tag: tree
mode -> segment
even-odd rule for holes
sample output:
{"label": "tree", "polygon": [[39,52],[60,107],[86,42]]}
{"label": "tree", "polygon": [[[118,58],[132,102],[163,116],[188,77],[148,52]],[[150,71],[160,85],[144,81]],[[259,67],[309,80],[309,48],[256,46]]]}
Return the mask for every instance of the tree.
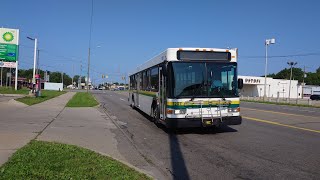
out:
{"label": "tree", "polygon": [[63,82],[62,81],[61,77],[62,77],[61,73],[59,72],[51,72],[50,75],[50,82],[59,83]]}
{"label": "tree", "polygon": [[73,78],[73,81],[76,86],[78,86],[79,77],[81,77],[79,75],[75,75]]}
{"label": "tree", "polygon": [[316,73],[319,74],[320,74],[320,66],[316,69]]}
{"label": "tree", "polygon": [[311,73],[307,73],[307,77],[305,79],[305,83],[308,85],[320,85],[320,73],[315,73],[309,72]]}
{"label": "tree", "polygon": [[[286,68],[282,70],[276,74],[275,75],[273,78],[278,79],[287,79],[289,80],[290,78],[291,70],[290,68]],[[297,80],[300,82],[302,82],[304,72],[303,74],[303,72],[301,68],[292,68],[292,79]]]}
{"label": "tree", "polygon": [[[320,67],[315,71],[317,72],[312,72],[306,73],[307,77],[305,79],[305,83],[308,85],[320,85]],[[290,77],[291,70],[290,68],[286,68],[282,70],[275,74],[269,74],[268,77],[271,77],[275,79],[288,79],[289,81]],[[292,79],[297,80],[301,83],[303,81],[303,77],[304,73],[301,68],[292,68]],[[262,77],[264,77],[263,75]]]}

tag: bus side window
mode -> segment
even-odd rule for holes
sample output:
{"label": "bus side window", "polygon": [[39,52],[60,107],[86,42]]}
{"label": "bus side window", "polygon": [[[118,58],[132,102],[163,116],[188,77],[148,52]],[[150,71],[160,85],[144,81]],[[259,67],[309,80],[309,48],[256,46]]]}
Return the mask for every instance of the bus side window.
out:
{"label": "bus side window", "polygon": [[150,81],[151,91],[158,92],[159,80],[159,72],[158,67],[153,67],[151,70],[151,77]]}

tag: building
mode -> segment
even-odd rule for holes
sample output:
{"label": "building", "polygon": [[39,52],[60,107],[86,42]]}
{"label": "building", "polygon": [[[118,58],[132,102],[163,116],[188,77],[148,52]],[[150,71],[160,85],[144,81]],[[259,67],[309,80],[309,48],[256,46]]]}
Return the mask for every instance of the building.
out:
{"label": "building", "polygon": [[[264,89],[265,79],[264,77],[246,76],[238,76],[238,78],[242,78],[244,84],[243,88],[239,91],[240,95],[240,96],[253,97],[263,97],[264,95]],[[267,97],[276,98],[288,98],[289,96],[289,92],[290,80],[280,79],[275,79],[268,77],[267,76],[266,87],[266,95]],[[290,98],[301,98],[302,96],[302,86],[298,84],[298,80],[291,80],[291,83]]]}

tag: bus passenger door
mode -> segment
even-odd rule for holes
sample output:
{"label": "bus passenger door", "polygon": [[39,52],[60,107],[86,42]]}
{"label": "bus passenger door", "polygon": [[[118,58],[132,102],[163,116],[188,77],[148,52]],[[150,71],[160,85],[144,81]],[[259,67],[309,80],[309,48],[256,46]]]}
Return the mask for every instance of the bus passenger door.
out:
{"label": "bus passenger door", "polygon": [[159,101],[160,115],[160,119],[165,119],[166,115],[165,109],[166,105],[165,106],[166,101],[165,99],[166,95],[165,88],[166,90],[165,85],[165,77],[163,75],[162,71],[162,67],[159,67]]}
{"label": "bus passenger door", "polygon": [[136,84],[137,82],[136,87],[136,92],[134,96],[134,105],[135,107],[139,107],[139,98],[140,84],[141,78],[140,80],[141,77],[139,72],[136,76]]}

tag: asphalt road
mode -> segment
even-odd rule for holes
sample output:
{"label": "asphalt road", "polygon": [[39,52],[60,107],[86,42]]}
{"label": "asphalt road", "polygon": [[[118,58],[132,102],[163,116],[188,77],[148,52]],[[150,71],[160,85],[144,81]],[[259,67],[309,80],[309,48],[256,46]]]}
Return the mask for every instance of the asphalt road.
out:
{"label": "asphalt road", "polygon": [[[107,91],[91,91],[93,93],[116,123],[132,145],[149,164],[162,173],[159,179],[269,179],[320,179],[320,109],[314,108],[304,108],[241,102],[241,110],[243,117],[243,124],[239,126],[230,126],[214,130],[192,129],[180,130],[176,132],[167,132],[165,128],[158,127],[154,124],[142,113],[132,109],[127,102],[127,96],[123,93]],[[119,143],[119,152],[132,164],[143,169],[128,150],[129,146],[123,146]],[[124,139],[117,139],[120,141]]]}

